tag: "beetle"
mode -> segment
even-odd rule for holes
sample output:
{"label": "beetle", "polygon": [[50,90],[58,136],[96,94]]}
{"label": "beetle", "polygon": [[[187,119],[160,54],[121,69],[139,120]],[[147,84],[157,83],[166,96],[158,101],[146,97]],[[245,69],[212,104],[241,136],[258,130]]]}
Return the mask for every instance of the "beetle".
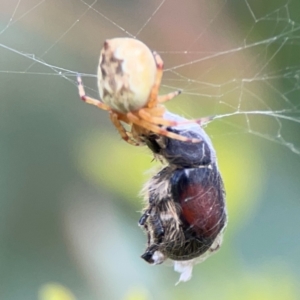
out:
{"label": "beetle", "polygon": [[[148,238],[147,248],[141,258],[151,264],[161,264],[167,259],[171,259],[174,263],[175,269],[181,273],[180,281],[187,281],[191,277],[193,265],[203,260],[220,248],[222,241],[222,235],[227,223],[227,215],[225,201],[225,191],[221,175],[218,169],[216,154],[210,139],[202,127],[193,124],[186,124],[167,128],[171,132],[185,137],[199,139],[200,143],[188,143],[165,136],[153,134],[142,137],[149,148],[160,161],[165,162],[165,166],[147,182],[143,190],[146,206],[138,224],[146,231]],[[166,111],[166,118],[180,122],[186,119]]]}

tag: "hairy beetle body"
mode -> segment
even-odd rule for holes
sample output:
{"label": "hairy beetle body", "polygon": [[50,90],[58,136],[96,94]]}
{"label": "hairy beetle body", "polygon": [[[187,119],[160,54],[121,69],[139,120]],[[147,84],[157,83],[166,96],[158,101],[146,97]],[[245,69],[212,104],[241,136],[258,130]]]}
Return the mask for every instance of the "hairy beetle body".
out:
{"label": "hairy beetle body", "polygon": [[[225,192],[222,179],[217,166],[215,151],[209,138],[202,128],[189,124],[167,129],[190,138],[196,138],[202,141],[196,144],[187,143],[161,136],[154,135],[145,137],[147,145],[159,159],[168,163],[163,169],[150,179],[144,188],[145,199],[147,204],[139,223],[146,230],[148,237],[148,246],[142,258],[152,264],[159,264],[169,258],[174,261],[176,269],[182,273],[180,281],[185,281],[190,278],[193,264],[206,258],[220,247],[222,240],[222,234],[227,222],[227,217],[225,203]],[[183,119],[168,112],[168,118]]]}

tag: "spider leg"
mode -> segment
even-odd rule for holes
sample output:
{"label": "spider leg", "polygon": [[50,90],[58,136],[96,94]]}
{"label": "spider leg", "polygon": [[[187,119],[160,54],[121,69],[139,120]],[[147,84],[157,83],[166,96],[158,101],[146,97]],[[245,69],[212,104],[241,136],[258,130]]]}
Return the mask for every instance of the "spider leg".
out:
{"label": "spider leg", "polygon": [[78,74],[77,78],[78,88],[80,98],[85,102],[89,104],[91,104],[103,110],[107,110],[108,111],[112,109],[107,105],[96,99],[90,97],[85,94],[85,92],[82,81],[80,76]]}
{"label": "spider leg", "polygon": [[155,82],[151,90],[151,92],[149,96],[149,100],[147,106],[151,108],[152,107],[154,107],[157,103],[157,97],[161,81],[163,73],[163,62],[161,58],[158,53],[154,51],[153,54],[156,64],[157,68],[156,79],[155,77]]}
{"label": "spider leg", "polygon": [[199,124],[200,126],[206,123],[211,120],[212,120],[213,117],[205,117],[197,119],[188,120],[184,121],[177,121],[169,120],[159,116],[155,116],[155,112],[153,115],[152,111],[147,108],[143,108],[138,111],[139,116],[144,120],[150,123],[160,125],[171,127],[177,126],[185,124],[194,123]]}
{"label": "spider leg", "polygon": [[157,97],[157,102],[161,103],[166,102],[172,99],[180,94],[181,94],[182,91],[181,90],[177,90],[177,91],[172,92],[165,95],[161,95]]}
{"label": "spider leg", "polygon": [[140,146],[141,144],[132,139],[132,137],[130,133],[126,131],[126,130],[121,123],[119,119],[118,113],[110,112],[110,118],[112,122],[118,131],[122,139],[124,140],[128,143],[135,146]]}
{"label": "spider leg", "polygon": [[130,112],[126,114],[129,120],[137,125],[147,129],[147,130],[151,131],[160,135],[163,135],[168,137],[171,138],[185,142],[188,142],[197,143],[201,141],[198,139],[194,139],[188,138],[184,136],[168,131],[165,129],[156,125],[150,123],[144,120],[139,119],[138,117],[133,114],[133,113]]}
{"label": "spider leg", "polygon": [[175,126],[179,123],[178,122],[165,119],[162,117],[158,117],[147,111],[147,108],[143,108],[145,109],[140,109],[138,112],[138,114],[141,118],[142,119],[150,123],[159,125],[168,126]]}

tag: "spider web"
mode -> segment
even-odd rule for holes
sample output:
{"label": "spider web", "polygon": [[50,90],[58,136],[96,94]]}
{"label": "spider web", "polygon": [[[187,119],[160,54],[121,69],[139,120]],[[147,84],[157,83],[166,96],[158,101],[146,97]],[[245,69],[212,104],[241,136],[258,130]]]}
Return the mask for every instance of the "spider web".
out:
{"label": "spider web", "polygon": [[[281,145],[299,155],[300,151],[300,143],[298,131],[300,127],[300,58],[299,54],[300,8],[296,0],[279,0],[263,3],[251,0],[234,1],[230,0],[200,1],[196,0],[187,2],[164,0],[142,1],[138,0],[118,1],[89,1],[79,0],[65,1],[21,0],[1,1],[0,46],[1,60],[0,73],[5,80],[16,78],[25,78],[34,85],[40,76],[48,76],[50,82],[55,77],[64,83],[63,88],[76,90],[76,74],[81,72],[87,93],[97,98],[96,81],[96,66],[101,45],[106,38],[121,36],[138,38],[147,44],[150,48],[159,52],[165,63],[165,69],[162,87],[166,92],[180,88],[183,92],[185,103],[178,99],[173,101],[183,115],[191,115],[197,117],[214,114],[216,122],[222,122],[226,128],[226,134],[251,134]],[[63,47],[69,49],[68,55],[62,52]]]}

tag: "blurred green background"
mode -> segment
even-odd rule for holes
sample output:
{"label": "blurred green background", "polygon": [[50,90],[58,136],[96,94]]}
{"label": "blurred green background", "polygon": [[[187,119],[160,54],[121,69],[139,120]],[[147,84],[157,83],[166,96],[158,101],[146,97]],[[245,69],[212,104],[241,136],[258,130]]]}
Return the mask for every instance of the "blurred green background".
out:
{"label": "blurred green background", "polygon": [[[171,299],[179,300],[194,299],[240,299],[289,300],[300,299],[300,195],[299,179],[300,171],[300,118],[299,109],[300,87],[299,81],[300,59],[299,54],[300,2],[296,0],[284,1],[236,1],[181,0],[153,1],[129,0],[70,1],[0,0],[0,131],[1,135],[0,150],[0,300],[74,300],[115,299],[134,300]],[[222,248],[217,254],[194,268],[192,280],[174,287],[179,275],[173,271],[171,264],[148,266],[140,257],[146,245],[146,237],[137,224],[143,204],[139,191],[157,165],[146,148],[135,148],[122,141],[110,122],[107,113],[86,105],[79,100],[75,79],[76,72],[82,73],[87,93],[98,98],[95,76],[100,49],[105,39],[119,36],[135,36],[160,53],[165,63],[165,71],[161,93],[182,88],[184,93],[167,105],[170,110],[187,117],[231,114],[235,115],[218,119],[206,127],[216,148],[220,167],[226,187],[229,222]],[[262,110],[275,111],[268,115],[242,113]],[[44,63],[34,63],[34,58],[42,59]],[[278,118],[279,114],[287,116],[292,120]]]}

